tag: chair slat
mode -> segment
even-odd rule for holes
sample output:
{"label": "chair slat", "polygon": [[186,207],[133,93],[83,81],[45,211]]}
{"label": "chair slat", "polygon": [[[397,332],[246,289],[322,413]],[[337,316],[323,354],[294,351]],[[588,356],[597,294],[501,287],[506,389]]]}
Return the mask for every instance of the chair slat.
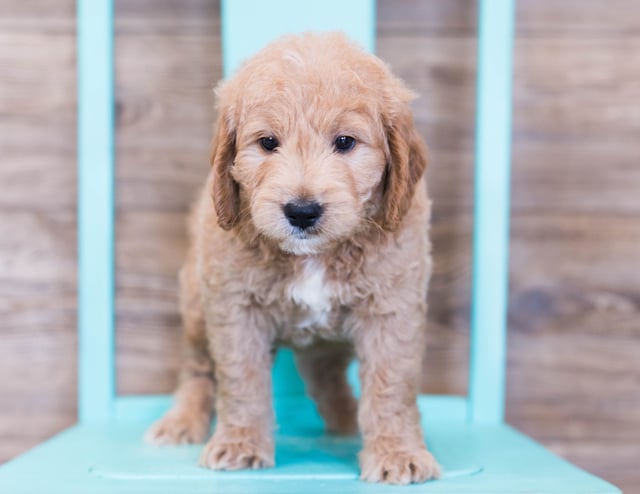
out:
{"label": "chair slat", "polygon": [[115,390],[114,325],[114,112],[113,69],[113,0],[78,0],[77,6],[78,24],[77,42],[78,56],[78,310],[79,341],[78,348],[79,370],[79,420],[84,423],[109,419],[112,415]]}
{"label": "chair slat", "polygon": [[484,0],[480,2],[478,48],[475,183],[471,333],[471,357],[469,382],[470,420],[475,423],[501,423],[504,417],[504,387],[505,375],[509,224],[512,56],[514,22],[514,0]]}
{"label": "chair slat", "polygon": [[308,31],[342,31],[372,53],[375,48],[376,16],[376,0],[350,0],[346,3],[342,0],[306,1],[292,0],[271,0],[266,3],[259,0],[221,0],[221,23],[223,66],[224,77],[229,77],[242,62],[269,42],[285,34],[300,33]]}

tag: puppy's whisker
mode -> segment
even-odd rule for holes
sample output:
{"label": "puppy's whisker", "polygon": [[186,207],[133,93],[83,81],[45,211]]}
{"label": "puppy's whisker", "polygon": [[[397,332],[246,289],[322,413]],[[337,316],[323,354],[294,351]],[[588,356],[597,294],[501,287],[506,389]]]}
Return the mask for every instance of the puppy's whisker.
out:
{"label": "puppy's whisker", "polygon": [[254,243],[261,235],[250,221],[243,221],[238,231],[239,236],[248,238],[249,242]]}
{"label": "puppy's whisker", "polygon": [[372,218],[365,218],[364,222],[368,225],[375,227],[376,230],[380,233],[385,233],[385,231],[383,227]]}

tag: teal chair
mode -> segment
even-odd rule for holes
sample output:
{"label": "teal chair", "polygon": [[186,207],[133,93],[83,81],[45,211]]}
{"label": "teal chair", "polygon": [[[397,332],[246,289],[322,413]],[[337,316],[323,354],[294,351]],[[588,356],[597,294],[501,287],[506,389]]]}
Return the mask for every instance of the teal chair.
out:
{"label": "teal chair", "polygon": [[[425,484],[397,487],[359,482],[356,455],[360,441],[324,436],[320,418],[304,394],[289,354],[281,352],[275,365],[274,388],[278,425],[275,468],[261,471],[215,472],[196,467],[201,446],[155,448],[142,443],[143,431],[170,405],[170,396],[116,396],[114,367],[114,213],[113,86],[113,0],[78,0],[79,115],[79,423],[0,468],[0,493],[303,493],[325,492],[436,493],[556,493],[613,494],[621,491],[562,460],[504,423],[505,323],[507,292],[512,33],[514,0],[485,0],[480,3],[476,174],[475,191],[472,326],[469,396],[420,396],[419,401],[429,445],[445,470],[442,479]],[[224,74],[231,75],[238,62],[280,33],[309,30],[341,29],[370,50],[375,46],[375,0],[325,0],[321,2],[270,0],[267,7],[257,0],[228,0],[222,2]]]}

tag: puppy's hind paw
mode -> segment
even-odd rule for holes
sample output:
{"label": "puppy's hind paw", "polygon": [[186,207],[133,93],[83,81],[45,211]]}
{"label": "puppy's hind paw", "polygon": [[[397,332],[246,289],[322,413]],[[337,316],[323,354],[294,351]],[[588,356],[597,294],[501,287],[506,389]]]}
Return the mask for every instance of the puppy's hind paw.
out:
{"label": "puppy's hind paw", "polygon": [[169,445],[175,445],[197,443],[204,443],[210,433],[210,419],[206,414],[171,410],[162,418],[150,427],[144,438],[146,443],[160,446]]}

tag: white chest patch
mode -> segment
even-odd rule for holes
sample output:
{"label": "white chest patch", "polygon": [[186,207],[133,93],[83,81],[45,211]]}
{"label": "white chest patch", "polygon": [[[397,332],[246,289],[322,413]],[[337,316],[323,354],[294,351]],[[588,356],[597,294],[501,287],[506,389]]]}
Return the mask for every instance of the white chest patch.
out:
{"label": "white chest patch", "polygon": [[300,320],[296,322],[296,327],[326,326],[328,322],[328,318],[331,307],[331,291],[325,280],[325,271],[323,266],[314,261],[308,261],[305,265],[304,269],[293,281],[288,288],[289,297],[301,310],[304,315]]}

